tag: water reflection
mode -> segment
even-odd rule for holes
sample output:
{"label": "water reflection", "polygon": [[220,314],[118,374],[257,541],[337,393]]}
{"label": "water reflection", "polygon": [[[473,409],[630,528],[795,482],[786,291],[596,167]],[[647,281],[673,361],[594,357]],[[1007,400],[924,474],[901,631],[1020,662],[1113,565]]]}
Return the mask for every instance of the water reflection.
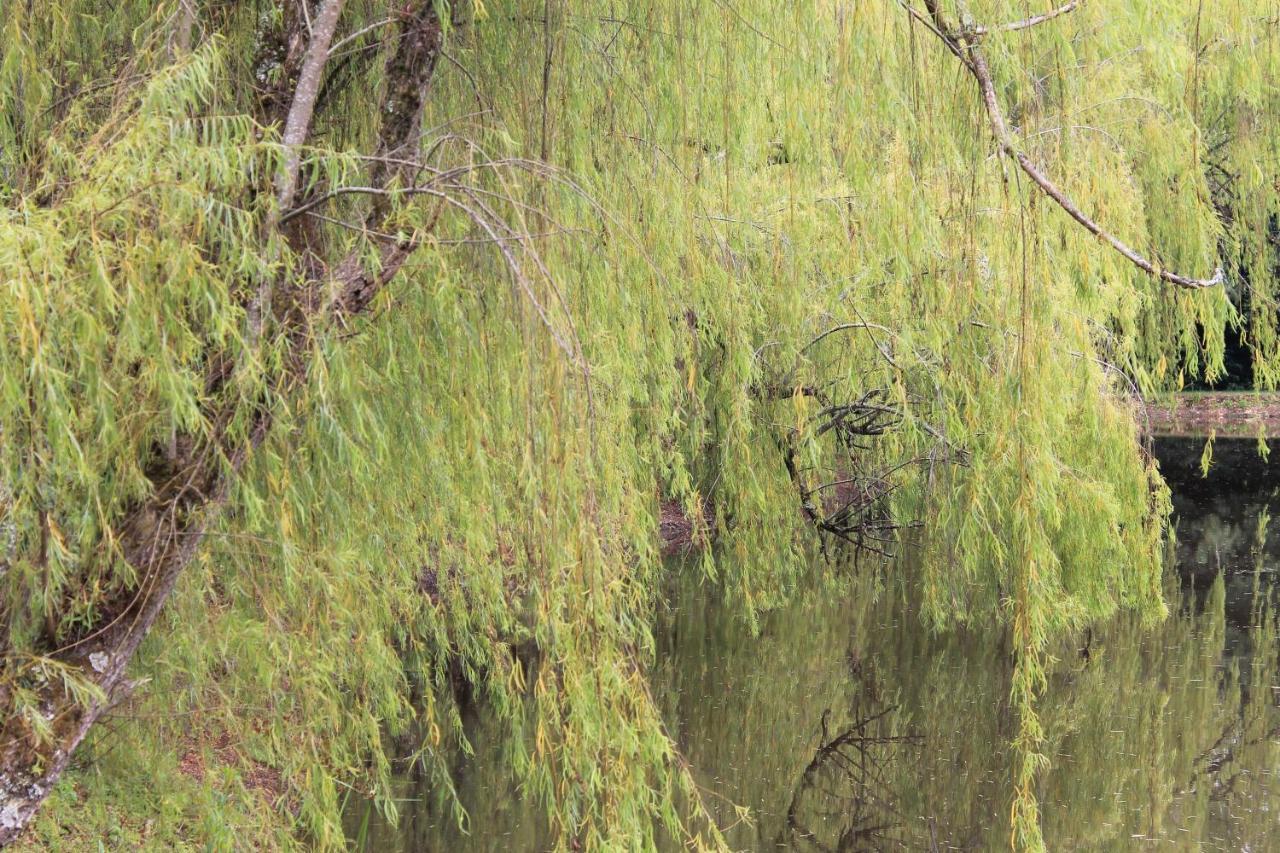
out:
{"label": "water reflection", "polygon": [[[765,616],[756,635],[689,577],[680,582],[662,622],[652,690],[734,848],[752,850],[982,850],[1008,847],[1013,718],[1006,703],[1013,660],[1001,634],[973,630],[930,636],[907,606],[865,576],[850,596],[817,596]],[[1280,478],[1280,465],[1263,465],[1253,442],[1218,442],[1210,476],[1201,477],[1199,440],[1167,439],[1156,448],[1174,490],[1181,575],[1170,575],[1167,592],[1175,614],[1155,627],[1127,617],[1063,643],[1042,705],[1049,765],[1039,788],[1046,839],[1053,850],[1128,850],[1154,842],[1177,849],[1280,850],[1280,677],[1277,673],[1277,632],[1267,576],[1280,564],[1280,536],[1264,536]],[[406,803],[400,828],[370,824],[367,847],[379,850],[540,850],[548,845],[537,810],[521,800],[502,767],[498,735],[480,712],[471,722],[477,756],[458,762],[459,795],[472,816],[464,835],[435,801]],[[732,804],[750,807],[752,821],[740,821]]]}
{"label": "water reflection", "polygon": [[[1007,846],[1012,719],[1005,702],[1011,667],[1008,650],[988,637],[965,633],[929,638],[902,621],[876,619],[876,606],[869,606],[853,620],[831,608],[819,618],[779,615],[770,628],[798,642],[730,650],[709,664],[675,646],[663,672],[672,713],[681,720],[681,745],[709,788],[752,807],[757,823],[730,831],[734,846],[741,849],[863,850],[868,849],[995,849]],[[1200,614],[1184,611],[1153,630],[1126,619],[1058,650],[1059,665],[1042,704],[1050,765],[1039,790],[1051,849],[1131,849],[1138,838],[1227,849],[1268,849],[1275,818],[1267,812],[1277,757],[1277,714],[1271,688],[1275,657],[1274,625],[1244,654],[1226,657],[1222,583],[1214,586]],[[702,616],[713,633],[728,620],[709,609],[682,617],[694,624]],[[808,642],[826,652],[810,658]],[[845,625],[843,637],[829,625]]]}
{"label": "water reflection", "polygon": [[1232,625],[1248,625],[1252,614],[1253,570],[1259,568],[1264,584],[1273,582],[1280,567],[1280,534],[1267,536],[1267,528],[1276,529],[1271,519],[1280,514],[1280,458],[1270,465],[1261,457],[1256,441],[1245,439],[1218,440],[1212,447],[1209,475],[1203,476],[1200,460],[1205,443],[1205,438],[1166,438],[1157,443],[1162,474],[1171,487],[1177,527],[1177,566],[1184,585],[1204,587],[1221,572],[1225,574],[1227,589],[1227,616]]}

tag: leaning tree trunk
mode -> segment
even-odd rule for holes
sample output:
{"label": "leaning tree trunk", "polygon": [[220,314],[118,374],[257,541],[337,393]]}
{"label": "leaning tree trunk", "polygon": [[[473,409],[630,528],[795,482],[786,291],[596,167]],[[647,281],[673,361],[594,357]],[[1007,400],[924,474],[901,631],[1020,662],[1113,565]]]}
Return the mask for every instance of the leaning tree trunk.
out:
{"label": "leaning tree trunk", "polygon": [[[274,416],[265,402],[251,416],[249,438],[236,446],[179,441],[180,451],[154,480],[151,498],[131,509],[116,527],[119,552],[136,571],[138,583],[119,597],[100,625],[67,649],[46,652],[99,688],[104,699],[86,704],[73,698],[59,683],[42,687],[39,705],[53,735],[38,744],[29,725],[14,714],[14,696],[0,692],[3,723],[0,727],[0,847],[20,836],[94,724],[129,690],[128,668],[184,569],[200,549],[203,534],[226,505],[232,483],[255,448],[270,434]],[[383,245],[379,265],[370,269],[356,253],[335,262],[331,279],[314,281],[279,314],[278,328],[263,328],[271,318],[272,283],[264,282],[248,305],[253,331],[280,336],[286,343],[286,367],[273,384],[283,394],[307,379],[310,328],[360,315],[401,266],[417,245],[407,241]],[[407,163],[419,149],[422,110],[441,45],[442,29],[433,0],[415,0],[401,6],[391,32],[395,47],[388,58],[377,150],[384,157],[397,151]],[[343,1],[327,0],[315,20],[305,51],[296,57],[297,80],[284,117],[287,144],[295,149],[306,141]],[[275,185],[278,201],[287,206],[295,199],[299,158],[290,155]],[[277,213],[264,230],[264,245],[277,229],[287,240],[300,241],[302,236]],[[233,381],[234,369],[213,355],[209,362],[222,365],[207,379],[213,389]],[[375,186],[385,187],[398,177],[398,168],[383,161],[374,171]],[[377,234],[388,208],[376,203],[366,225]],[[209,424],[227,424],[235,411],[206,411]]]}

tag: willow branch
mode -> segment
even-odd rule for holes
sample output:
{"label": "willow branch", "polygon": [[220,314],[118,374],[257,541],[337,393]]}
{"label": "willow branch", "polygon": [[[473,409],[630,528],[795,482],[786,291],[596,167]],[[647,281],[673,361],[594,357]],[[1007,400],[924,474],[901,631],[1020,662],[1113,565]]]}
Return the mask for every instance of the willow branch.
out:
{"label": "willow branch", "polygon": [[1220,267],[1210,279],[1188,277],[1163,268],[1137,252],[1088,216],[1031,161],[1029,157],[1015,146],[998,103],[988,67],[984,55],[976,45],[971,45],[969,51],[972,72],[979,85],[993,132],[1003,152],[1015,160],[1032,181],[1082,227],[1101,239],[1138,268],[1162,281],[1184,288],[1199,289],[1221,285],[1224,273]]}
{"label": "willow branch", "polygon": [[1083,4],[1084,0],[1074,0],[1050,11],[1021,20],[991,27],[976,26],[971,29],[972,35],[981,37],[991,32],[1014,32],[1030,28],[1054,19],[1060,16],[1071,12]]}
{"label": "willow branch", "polygon": [[926,9],[931,13],[929,18],[903,0],[898,0],[899,4],[915,19],[937,36],[947,49],[963,63],[966,67],[970,67],[970,61],[959,44],[950,34],[936,0],[925,0]]}
{"label": "willow branch", "polygon": [[[433,0],[420,0],[408,7],[398,20],[393,49],[386,62],[385,75],[388,82],[380,111],[382,119],[375,152],[369,159],[374,164],[371,175],[373,205],[364,220],[369,230],[384,230],[394,194],[388,190],[398,180],[413,176],[425,169],[426,156],[422,150],[422,113],[435,67],[443,47],[443,32]],[[410,239],[383,246],[376,265],[368,264],[358,251],[352,252],[336,266],[333,278],[338,290],[328,309],[333,316],[346,317],[362,312],[379,292],[396,274],[417,247],[416,241]],[[309,203],[302,207],[308,211],[316,205]]]}
{"label": "willow branch", "polygon": [[[986,58],[977,41],[978,36],[990,28],[973,27],[957,30],[947,23],[936,0],[924,0],[933,22],[928,28],[937,35],[947,48],[961,60],[977,82],[992,132],[1002,152],[1016,162],[1023,172],[1051,199],[1081,226],[1104,242],[1139,269],[1164,282],[1186,289],[1202,289],[1222,284],[1224,276],[1221,266],[1210,279],[1188,277],[1165,269],[1136,251],[1091,218],[1036,165],[1015,143],[999,103]],[[1078,6],[1077,1],[1038,18],[1048,20],[1070,11]],[[1042,21],[1030,18],[1000,29],[1024,29]],[[904,3],[904,7],[916,18],[923,21],[923,16]]]}
{"label": "willow branch", "polygon": [[365,35],[377,29],[395,22],[395,18],[386,18],[365,26],[334,43],[328,50],[328,56],[331,57],[340,52],[343,48],[359,39]]}
{"label": "willow branch", "polygon": [[[215,433],[207,440],[192,440],[162,476],[152,481],[152,494],[113,519],[111,552],[136,569],[138,580],[107,602],[103,612],[110,615],[105,625],[86,628],[78,639],[49,655],[95,687],[101,698],[85,703],[52,681],[41,688],[40,705],[55,736],[48,746],[33,744],[20,719],[0,722],[0,848],[18,837],[67,767],[75,750],[115,699],[130,687],[125,671],[158,616],[184,568],[192,561],[207,529],[231,499],[231,485],[255,449],[267,438],[275,422],[271,405],[262,405],[249,412],[248,435],[239,440],[224,431],[240,412],[238,397],[225,404],[212,402],[206,416]],[[409,54],[389,69],[388,89],[377,114],[382,118],[378,156],[386,157],[418,124],[435,63]],[[285,136],[300,145],[310,124],[326,56],[342,0],[328,0],[312,24],[312,42],[299,83],[314,80],[310,106],[301,90],[294,97]],[[355,265],[358,255],[349,256],[353,291],[335,314],[359,312],[368,306],[368,298],[400,269],[415,244],[387,246],[375,271]],[[306,381],[309,365],[308,330],[325,308],[300,305],[308,314],[291,317],[283,339],[287,349],[281,374],[273,381],[278,395]],[[418,45],[438,44],[439,28],[433,0],[421,0],[403,16],[402,30],[418,36]],[[233,363],[214,354],[215,367],[206,381],[214,389],[232,380]],[[290,202],[296,193],[298,160],[275,187]],[[274,239],[280,213],[263,239]],[[0,707],[11,702],[0,686]],[[9,602],[0,602],[0,620],[5,617]]]}

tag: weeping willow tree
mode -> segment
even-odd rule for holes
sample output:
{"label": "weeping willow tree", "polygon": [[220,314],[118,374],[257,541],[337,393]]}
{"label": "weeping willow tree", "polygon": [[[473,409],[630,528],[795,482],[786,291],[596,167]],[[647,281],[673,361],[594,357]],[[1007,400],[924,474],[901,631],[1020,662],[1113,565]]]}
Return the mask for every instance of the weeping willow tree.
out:
{"label": "weeping willow tree", "polygon": [[[750,621],[816,580],[831,582],[849,567],[832,543],[888,551],[893,523],[921,522],[928,556],[917,590],[922,630],[993,621],[1007,628],[1016,656],[1012,844],[1042,847],[1034,783],[1045,762],[1038,706],[1060,637],[1123,609],[1151,619],[1163,615],[1160,548],[1168,496],[1138,437],[1131,396],[1221,373],[1225,327],[1245,324],[1261,386],[1279,376],[1275,310],[1277,11],[1247,0],[1198,5],[1097,0],[1048,9],[1023,2],[619,2],[612,0],[121,2],[4,3],[0,92],[0,283],[0,524],[0,842],[22,831],[101,717],[122,700],[178,710],[236,738],[283,779],[275,810],[309,846],[340,847],[343,791],[369,793],[390,814],[393,744],[414,737],[413,761],[448,792],[446,745],[465,744],[459,705],[483,700],[506,726],[511,773],[544,809],[558,845],[653,847],[660,832],[708,848],[726,843],[652,701],[646,679],[663,570],[658,532],[664,505],[682,510],[702,550],[699,571]],[[170,720],[155,748],[174,749],[192,726]]]}

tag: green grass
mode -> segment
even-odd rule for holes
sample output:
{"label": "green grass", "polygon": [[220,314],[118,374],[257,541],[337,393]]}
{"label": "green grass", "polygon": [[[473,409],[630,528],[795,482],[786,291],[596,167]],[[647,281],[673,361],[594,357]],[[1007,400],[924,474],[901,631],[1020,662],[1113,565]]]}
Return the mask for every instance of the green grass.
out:
{"label": "green grass", "polygon": [[1221,400],[1225,405],[1242,406],[1255,402],[1262,401],[1280,404],[1280,392],[1265,392],[1233,390],[1229,391],[1212,391],[1194,390],[1155,395],[1150,398],[1150,402],[1172,402],[1176,401],[1193,402],[1204,400]]}
{"label": "green grass", "polygon": [[273,809],[263,796],[245,788],[235,768],[207,760],[203,781],[184,773],[178,764],[186,744],[161,742],[146,732],[146,726],[122,720],[96,735],[79,754],[78,759],[58,783],[25,836],[12,848],[17,851],[54,850],[95,851],[186,851],[275,850],[294,846],[292,820]]}

